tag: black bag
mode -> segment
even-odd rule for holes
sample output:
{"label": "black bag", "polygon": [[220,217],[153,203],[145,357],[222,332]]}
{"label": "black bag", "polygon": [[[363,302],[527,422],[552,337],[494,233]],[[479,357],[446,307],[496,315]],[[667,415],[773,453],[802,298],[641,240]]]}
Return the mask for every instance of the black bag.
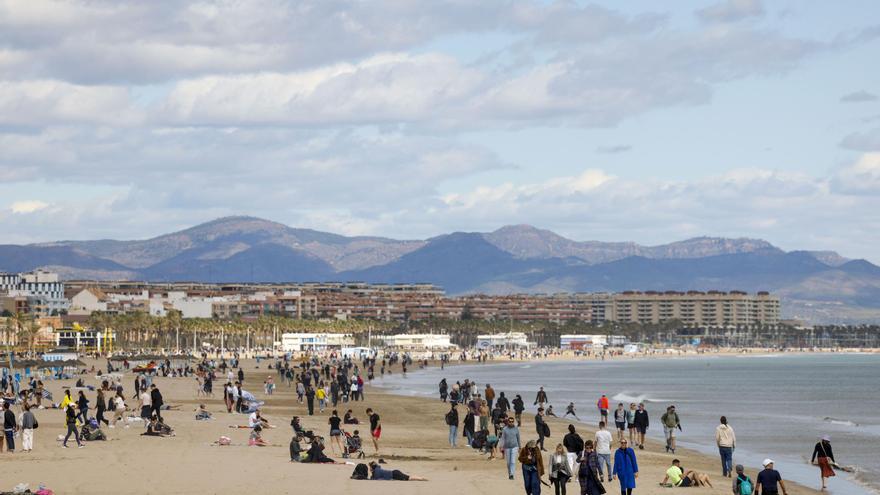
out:
{"label": "black bag", "polygon": [[39,424],[35,417],[33,427],[33,429],[37,429],[39,426]]}
{"label": "black bag", "polygon": [[351,479],[358,480],[365,480],[369,479],[369,468],[365,463],[360,463],[356,465],[356,466],[351,476]]}
{"label": "black bag", "polygon": [[543,423],[543,436],[549,438],[551,435],[551,431],[549,426],[547,423]]}

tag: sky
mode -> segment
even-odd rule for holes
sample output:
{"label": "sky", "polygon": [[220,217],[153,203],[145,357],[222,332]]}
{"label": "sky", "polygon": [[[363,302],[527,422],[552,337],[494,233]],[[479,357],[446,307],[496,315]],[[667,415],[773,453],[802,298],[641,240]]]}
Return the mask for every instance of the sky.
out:
{"label": "sky", "polygon": [[0,243],[27,243],[66,239],[144,239],[228,215],[252,215],[300,227],[353,235],[424,238],[454,231],[490,231],[509,224],[531,224],[577,240],[630,241],[653,245],[698,236],[763,238],[785,249],[834,250],[845,256],[880,261],[880,5],[875,0],[830,2],[740,0],[591,2],[522,0],[204,1],[0,0]]}

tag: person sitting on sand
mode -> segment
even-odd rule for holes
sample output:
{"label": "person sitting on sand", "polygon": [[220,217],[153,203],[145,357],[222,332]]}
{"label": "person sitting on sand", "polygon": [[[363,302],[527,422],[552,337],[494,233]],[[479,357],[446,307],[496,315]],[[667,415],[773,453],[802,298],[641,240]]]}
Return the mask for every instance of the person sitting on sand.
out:
{"label": "person sitting on sand", "polygon": [[249,438],[248,445],[253,446],[263,447],[270,445],[261,436],[262,427],[258,423],[251,431]]}
{"label": "person sitting on sand", "polygon": [[385,480],[408,481],[428,481],[427,478],[412,475],[408,475],[398,470],[390,470],[380,467],[376,460],[369,463],[371,474],[370,480]]}
{"label": "person sitting on sand", "polygon": [[322,437],[317,436],[312,440],[306,459],[302,462],[311,463],[334,463],[335,461],[327,456],[323,453],[324,449],[323,441]]}
{"label": "person sitting on sand", "polygon": [[293,462],[302,462],[302,447],[300,442],[302,441],[302,437],[298,435],[294,435],[291,440],[289,447],[290,461]]}
{"label": "person sitting on sand", "polygon": [[163,429],[160,425],[158,419],[156,415],[152,415],[145,431],[141,436],[160,436],[158,437],[170,436],[166,433],[163,433]]}
{"label": "person sitting on sand", "polygon": [[353,412],[350,408],[345,414],[343,419],[343,423],[347,425],[352,424],[359,424],[359,420],[355,417],[353,416]]}
{"label": "person sitting on sand", "polygon": [[195,416],[195,420],[208,420],[213,419],[210,412],[206,410],[205,404],[200,404]]}

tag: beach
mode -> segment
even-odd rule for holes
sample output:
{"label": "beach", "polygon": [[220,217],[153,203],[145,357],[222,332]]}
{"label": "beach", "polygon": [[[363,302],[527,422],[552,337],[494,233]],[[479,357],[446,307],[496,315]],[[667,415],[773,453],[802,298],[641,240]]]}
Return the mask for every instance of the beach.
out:
{"label": "beach", "polygon": [[[386,467],[429,478],[429,482],[381,482],[349,480],[354,465],[312,465],[289,463],[290,420],[293,415],[303,416],[304,427],[327,437],[329,409],[308,418],[305,406],[296,402],[294,390],[279,382],[274,395],[266,397],[261,387],[268,375],[277,376],[265,360],[258,366],[252,359],[243,362],[246,389],[265,401],[264,414],[275,427],[264,431],[263,437],[274,446],[247,447],[248,429],[230,429],[229,425],[247,425],[246,415],[225,413],[220,384],[215,382],[215,398],[207,400],[196,397],[196,378],[155,378],[167,404],[181,406],[179,411],[163,411],[166,422],[175,428],[176,437],[141,437],[142,427],[138,422],[127,428],[103,429],[110,439],[105,442],[88,442],[84,449],[62,449],[56,437],[65,432],[62,411],[49,409],[35,411],[39,423],[33,453],[0,454],[3,470],[1,490],[10,490],[21,481],[35,489],[41,482],[59,494],[131,493],[136,494],[231,493],[335,493],[356,491],[363,494],[386,493],[389,488],[424,494],[448,494],[451,489],[463,494],[502,493],[524,493],[518,466],[515,481],[508,481],[504,460],[489,460],[467,447],[448,448],[448,431],[442,419],[448,407],[435,397],[407,397],[367,386],[366,400],[337,405],[341,416],[349,407],[363,423],[369,406],[382,417],[383,430],[379,456],[389,462]],[[668,494],[673,489],[657,486],[673,457],[663,453],[663,446],[652,439],[645,450],[637,450],[640,473],[636,493],[650,495]],[[707,472],[716,487],[691,489],[702,494],[730,494],[730,480],[720,478],[718,457],[680,448],[676,455],[690,469]],[[548,449],[560,442],[567,422],[550,419],[553,436],[547,440]],[[210,421],[194,421],[194,409],[203,402],[216,418]],[[72,385],[73,379],[44,382],[58,401],[64,385]],[[532,415],[525,413],[521,433],[524,441],[533,438]],[[368,460],[375,458],[366,425],[360,427]],[[136,403],[129,397],[133,391],[133,375],[127,372],[123,382],[130,407]],[[791,495],[820,493],[811,488],[788,483]],[[223,434],[233,439],[230,447],[212,445]],[[578,425],[585,438],[592,437],[592,429]],[[87,375],[86,384],[98,385],[94,373]],[[616,482],[605,484],[610,493],[618,493]],[[577,482],[571,482],[568,493],[578,493]],[[755,479],[756,466],[748,465],[748,474]],[[94,362],[99,369],[106,363],[103,359]],[[447,368],[451,379],[455,374],[455,367]],[[552,488],[543,487],[543,493],[552,493]]]}

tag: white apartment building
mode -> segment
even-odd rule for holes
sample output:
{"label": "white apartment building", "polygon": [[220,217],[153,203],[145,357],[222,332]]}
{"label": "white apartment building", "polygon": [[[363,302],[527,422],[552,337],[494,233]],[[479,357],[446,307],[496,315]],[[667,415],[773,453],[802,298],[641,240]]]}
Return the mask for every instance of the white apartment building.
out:
{"label": "white apartment building", "polygon": [[387,347],[418,350],[445,350],[456,346],[450,342],[450,336],[446,334],[399,334],[381,337]]}
{"label": "white apartment building", "polygon": [[319,350],[340,349],[344,347],[353,347],[355,342],[352,334],[312,333],[283,333],[281,339],[282,351],[287,352],[298,352],[308,350]]}
{"label": "white apartment building", "polygon": [[31,312],[38,315],[56,315],[69,310],[69,301],[65,298],[64,284],[60,279],[58,274],[41,270],[19,274],[0,273],[0,292],[4,292],[10,297],[26,297]]}
{"label": "white apartment building", "polygon": [[492,334],[482,335],[478,335],[476,346],[479,349],[502,348],[516,349],[534,347],[536,343],[528,341],[527,334],[520,332],[509,332],[507,333]]}

